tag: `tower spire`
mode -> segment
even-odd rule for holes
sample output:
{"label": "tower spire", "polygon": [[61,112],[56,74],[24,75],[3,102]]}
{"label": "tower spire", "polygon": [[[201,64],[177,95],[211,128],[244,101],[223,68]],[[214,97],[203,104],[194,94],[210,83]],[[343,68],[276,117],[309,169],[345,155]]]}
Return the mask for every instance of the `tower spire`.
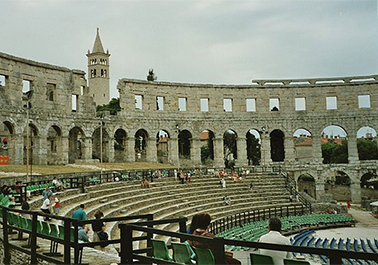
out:
{"label": "tower spire", "polygon": [[101,40],[99,32],[99,28],[97,28],[97,32],[94,44],[92,51],[92,53],[105,53]]}

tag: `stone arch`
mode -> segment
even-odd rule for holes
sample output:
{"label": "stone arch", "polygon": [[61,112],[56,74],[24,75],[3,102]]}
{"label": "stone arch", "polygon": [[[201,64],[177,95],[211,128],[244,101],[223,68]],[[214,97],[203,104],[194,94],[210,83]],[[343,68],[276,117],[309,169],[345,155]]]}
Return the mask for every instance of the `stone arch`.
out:
{"label": "stone arch", "polygon": [[285,136],[283,132],[277,128],[270,133],[270,138],[271,156],[272,162],[283,162],[285,158],[285,154],[284,143]]}
{"label": "stone arch", "polygon": [[377,160],[378,158],[377,134],[374,128],[367,126],[365,126],[360,128],[357,132],[357,145],[359,160]]}
{"label": "stone arch", "polygon": [[229,129],[225,131],[223,135],[223,139],[224,155],[225,167],[234,169],[233,168],[235,164],[235,160],[238,158],[237,153],[237,134],[234,130],[230,129]]}
{"label": "stone arch", "polygon": [[375,171],[371,171],[362,175],[360,179],[360,184],[361,188],[367,189],[378,190],[378,177]]}
{"label": "stone arch", "polygon": [[343,170],[330,170],[326,176],[324,185],[325,191],[326,194],[330,194],[334,200],[343,201],[351,201],[352,197],[351,190],[351,178],[349,174],[345,171]]}
{"label": "stone arch", "polygon": [[346,130],[342,127],[338,125],[329,125],[323,129],[321,136],[321,144],[322,152],[323,164],[335,164],[348,163],[348,145],[347,134]]}
{"label": "stone arch", "polygon": [[158,162],[163,163],[168,163],[169,161],[169,141],[170,137],[168,131],[162,129],[158,131],[158,132],[156,135],[156,142],[157,156]]}
{"label": "stone arch", "polygon": [[92,159],[95,159],[100,161],[101,162],[109,162],[109,150],[110,138],[108,133],[106,129],[102,126],[96,128],[93,133],[92,136]]}
{"label": "stone arch", "polygon": [[127,143],[126,138],[127,140],[127,134],[125,130],[120,128],[116,130],[114,134],[114,161],[117,162],[122,162],[126,161],[126,157]]}
{"label": "stone arch", "polygon": [[53,125],[48,129],[47,134],[47,148],[46,146],[47,152],[47,164],[61,164],[62,159],[63,155],[62,140],[62,132],[61,128],[56,125]]}
{"label": "stone arch", "polygon": [[135,153],[135,161],[147,161],[147,147],[148,149],[147,143],[149,136],[146,130],[144,129],[139,129],[135,134],[135,143],[134,147]]}
{"label": "stone arch", "polygon": [[14,125],[9,121],[4,121],[1,126],[0,129],[0,156],[8,156],[10,164],[13,164],[15,160],[15,134]]}
{"label": "stone arch", "polygon": [[201,163],[204,164],[211,164],[214,160],[214,140],[215,136],[213,132],[213,131],[206,129],[207,130],[203,130],[200,135],[201,151]]}
{"label": "stone arch", "polygon": [[256,129],[250,129],[246,134],[247,155],[248,165],[260,165],[261,163],[261,137],[260,132]]}
{"label": "stone arch", "polygon": [[86,145],[85,140],[85,135],[83,130],[79,127],[73,127],[69,132],[69,163],[75,163],[76,160],[80,160],[84,158],[84,153]]}
{"label": "stone arch", "polygon": [[304,128],[299,128],[294,132],[293,136],[294,146],[295,160],[298,161],[306,163],[312,162],[313,158],[312,141],[313,143],[312,136],[310,132],[310,131]]}
{"label": "stone arch", "polygon": [[179,132],[178,139],[179,159],[189,159],[191,158],[192,134],[187,130],[182,130]]}
{"label": "stone arch", "polygon": [[298,191],[300,192],[304,192],[313,198],[316,199],[316,186],[315,179],[312,175],[308,173],[305,173],[300,175],[297,181],[298,185]]}

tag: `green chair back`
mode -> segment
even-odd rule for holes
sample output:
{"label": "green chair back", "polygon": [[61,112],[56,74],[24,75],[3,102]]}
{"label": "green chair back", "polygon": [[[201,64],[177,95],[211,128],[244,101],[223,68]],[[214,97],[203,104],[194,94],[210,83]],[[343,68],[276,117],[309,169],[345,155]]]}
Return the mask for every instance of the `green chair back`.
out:
{"label": "green chair back", "polygon": [[189,264],[193,264],[193,263],[191,259],[191,253],[189,247],[189,246],[184,243],[178,243],[172,242],[171,245],[172,245],[173,253],[173,258],[175,262],[180,263]]}
{"label": "green chair back", "polygon": [[37,223],[37,233],[41,233],[42,235],[43,228],[42,221],[38,220]]}
{"label": "green chair back", "polygon": [[50,234],[53,238],[54,237],[58,238],[59,236],[59,230],[56,224],[54,224],[50,223]]}
{"label": "green chair back", "polygon": [[64,226],[60,225],[58,225],[59,234],[59,238],[62,239],[64,239],[65,231],[64,230]]}
{"label": "green chair back", "polygon": [[309,262],[304,260],[288,259],[284,259],[284,265],[310,265],[310,263]]}
{"label": "green chair back", "polygon": [[48,223],[44,221],[42,221],[42,234],[46,235],[50,235],[50,227],[49,223]]}
{"label": "green chair back", "polygon": [[251,264],[254,265],[274,265],[274,263],[272,257],[267,255],[260,254],[254,253],[250,253]]}
{"label": "green chair back", "polygon": [[194,251],[196,255],[196,264],[199,265],[214,265],[215,263],[215,259],[211,249],[203,248],[194,248]]}
{"label": "green chair back", "polygon": [[166,241],[155,239],[151,239],[153,250],[153,257],[158,258],[156,259],[161,259],[165,260],[172,261],[172,257],[169,254],[168,248],[165,242]]}

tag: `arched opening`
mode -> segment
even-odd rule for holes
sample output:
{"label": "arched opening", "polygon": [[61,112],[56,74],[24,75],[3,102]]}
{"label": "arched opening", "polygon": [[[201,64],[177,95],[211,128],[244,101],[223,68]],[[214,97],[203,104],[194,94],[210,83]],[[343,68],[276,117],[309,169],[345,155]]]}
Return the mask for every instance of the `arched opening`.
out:
{"label": "arched opening", "polygon": [[293,139],[294,143],[295,157],[296,161],[308,163],[308,162],[312,162],[313,156],[312,151],[312,138],[311,134],[308,130],[304,129],[299,129],[294,132]]}
{"label": "arched opening", "polygon": [[5,121],[1,124],[0,129],[0,156],[8,156],[9,158],[9,162],[10,164],[14,164],[15,160],[15,149],[14,132],[13,123],[12,125],[9,121]]}
{"label": "arched opening", "polygon": [[109,135],[105,129],[105,128],[101,126],[94,131],[92,137],[92,159],[96,159],[100,161],[101,162],[109,162]]}
{"label": "arched opening", "polygon": [[311,175],[306,173],[299,176],[298,181],[298,190],[299,192],[303,192],[316,199],[316,193],[315,180]]}
{"label": "arched opening", "polygon": [[248,165],[260,165],[261,161],[261,140],[260,133],[255,129],[251,129],[247,132],[246,137],[247,153]]}
{"label": "arched opening", "polygon": [[372,128],[367,126],[360,128],[357,133],[357,144],[359,160],[377,160],[378,158],[377,136],[377,135],[376,131]]}
{"label": "arched opening", "polygon": [[117,129],[114,135],[114,161],[117,162],[125,162],[126,158],[126,139],[127,135],[124,129]]}
{"label": "arched opening", "polygon": [[331,194],[333,199],[339,201],[351,201],[351,193],[350,188],[351,180],[350,178],[345,172],[341,171],[336,171],[329,175],[325,181],[325,193],[327,194]]}
{"label": "arched opening", "polygon": [[213,132],[209,130],[205,130],[203,131],[202,131],[200,136],[201,148],[201,160],[202,164],[211,164],[214,160],[214,144],[213,142],[215,137]]}
{"label": "arched opening", "polygon": [[167,131],[163,130],[159,130],[159,131],[156,136],[157,154],[157,158],[159,163],[168,163],[169,161],[168,151],[169,149],[169,135]]}
{"label": "arched opening", "polygon": [[192,134],[187,130],[181,130],[178,136],[179,154],[179,158],[182,159],[190,159],[191,151],[191,144]]}
{"label": "arched opening", "polygon": [[224,151],[224,155],[225,167],[233,169],[235,164],[235,160],[237,159],[237,135],[235,131],[229,129],[224,133],[223,137]]}
{"label": "arched opening", "polygon": [[[29,156],[28,154],[29,160],[29,165],[38,164],[40,159],[39,154],[40,145],[39,144],[39,133],[37,128],[34,124],[30,123],[29,126]],[[28,138],[27,134],[27,130],[25,127],[24,134],[24,158],[23,160],[24,164],[27,164],[27,155],[28,145],[27,138]]]}
{"label": "arched opening", "polygon": [[47,148],[46,146],[47,154],[47,163],[48,165],[57,164],[61,164],[62,154],[62,134],[61,130],[58,126],[54,125],[49,128],[47,135]]}
{"label": "arched opening", "polygon": [[69,163],[75,163],[76,160],[79,160],[85,158],[83,157],[83,153],[85,146],[85,137],[84,133],[82,129],[78,127],[75,127],[70,130],[69,135]]}
{"label": "arched opening", "polygon": [[141,129],[137,131],[135,135],[135,144],[134,148],[135,152],[135,161],[143,161],[145,162],[147,158],[147,140],[149,136],[148,135],[147,131],[143,129]]}
{"label": "arched opening", "polygon": [[361,178],[360,184],[361,188],[378,190],[378,177],[375,171],[371,171],[363,175]]}
{"label": "arched opening", "polygon": [[339,126],[332,125],[328,126],[323,130],[321,138],[321,145],[323,161],[324,164],[348,163],[348,147],[347,134],[345,130]]}
{"label": "arched opening", "polygon": [[284,141],[284,134],[281,130],[275,129],[277,130],[273,130],[270,134],[271,157],[273,163],[274,162],[283,162],[285,158]]}

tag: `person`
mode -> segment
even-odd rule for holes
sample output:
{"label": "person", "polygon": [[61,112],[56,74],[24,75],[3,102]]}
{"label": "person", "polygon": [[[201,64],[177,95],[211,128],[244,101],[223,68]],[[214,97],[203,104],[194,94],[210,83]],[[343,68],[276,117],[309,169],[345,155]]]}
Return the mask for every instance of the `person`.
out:
{"label": "person", "polygon": [[[189,230],[193,235],[197,235],[201,236],[210,237],[212,238],[216,236],[213,234],[207,231],[211,221],[211,217],[209,213],[200,213],[193,216],[191,225]],[[188,240],[190,246],[198,248],[208,248],[212,250],[213,254],[217,253],[216,252],[216,248],[215,250],[214,245],[210,245],[207,243],[196,241]],[[225,255],[225,264],[230,264],[241,265],[241,262],[233,257],[233,253],[231,252],[227,252],[226,250]]]}
{"label": "person", "polygon": [[222,178],[220,182],[222,188],[226,188],[226,182],[224,178]]}
{"label": "person", "polygon": [[45,200],[48,196],[48,195],[52,195],[53,194],[52,189],[51,191],[48,185],[47,185],[45,189],[45,191],[44,189],[42,193],[43,199],[44,202]]}
{"label": "person", "polygon": [[347,209],[349,210],[351,207],[350,201],[347,201],[346,205],[347,203]]}
{"label": "person", "polygon": [[78,240],[86,243],[89,242],[89,238],[87,234],[88,232],[88,230],[85,224],[82,224],[84,225],[78,227]]}
{"label": "person", "polygon": [[[25,210],[29,211],[30,209],[30,204],[26,201],[24,201],[21,205],[21,209],[24,210]],[[20,213],[21,216],[25,218],[30,219],[32,218],[31,214],[25,213]]]}
{"label": "person", "polygon": [[[276,217],[274,217],[269,220],[269,225],[268,227],[269,233],[266,234],[262,236],[259,240],[259,242],[264,243],[270,243],[284,245],[291,245],[289,239],[285,237],[281,234],[281,227],[282,225],[280,219]],[[292,257],[291,252],[264,249],[260,249],[259,252],[261,254],[268,255],[272,257],[275,265],[283,265],[283,259],[286,258],[290,258]]]}
{"label": "person", "polygon": [[55,215],[58,215],[60,211],[60,199],[59,194],[56,194],[54,201],[55,202],[54,207],[53,205]]}
{"label": "person", "polygon": [[251,191],[253,188],[253,182],[251,182],[249,188]]}
{"label": "person", "polygon": [[[50,200],[51,200],[51,196],[53,195],[49,194],[45,200],[44,200],[42,205],[41,208],[40,208],[43,213],[47,214],[51,214],[50,210],[48,209],[50,208],[52,204]],[[49,217],[45,217],[44,219],[45,221],[49,221],[50,219]]]}
{"label": "person", "polygon": [[57,176],[55,177],[54,178],[52,182],[56,190],[63,190],[65,189],[65,185],[64,187],[63,183],[60,182]]}
{"label": "person", "polygon": [[79,208],[73,212],[72,217],[72,219],[83,220],[87,220],[87,216],[84,210],[85,207],[84,204],[80,204]]}
{"label": "person", "polygon": [[[99,237],[98,233],[103,232],[105,232],[106,226],[106,225],[103,221],[99,222],[92,223],[92,227],[93,233],[92,242],[97,242],[101,241]],[[95,214],[95,219],[100,219],[104,216],[103,212],[102,212],[98,210]],[[103,247],[99,246],[94,246],[95,249],[100,249]]]}

